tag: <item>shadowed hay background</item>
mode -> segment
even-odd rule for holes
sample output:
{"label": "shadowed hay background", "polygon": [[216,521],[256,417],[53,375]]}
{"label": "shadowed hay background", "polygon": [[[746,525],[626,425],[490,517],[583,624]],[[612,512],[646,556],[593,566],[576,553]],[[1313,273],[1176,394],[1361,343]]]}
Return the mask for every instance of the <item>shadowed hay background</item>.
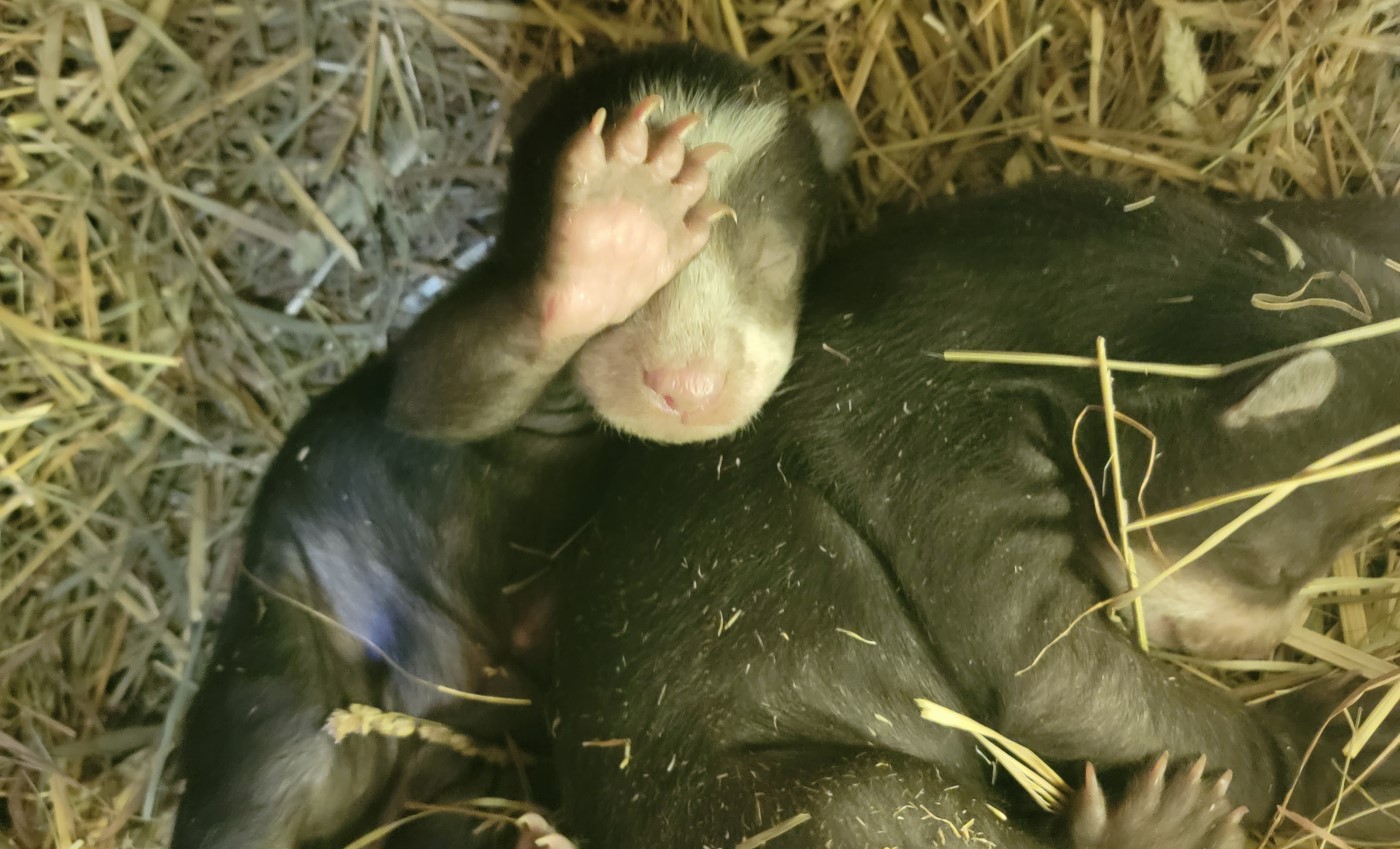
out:
{"label": "shadowed hay background", "polygon": [[[1187,2],[803,0],[644,0],[597,2],[474,0],[8,0],[0,3],[0,752],[0,843],[24,847],[149,846],[166,834],[175,790],[168,764],[211,620],[216,620],[238,561],[242,514],[283,431],[309,402],[405,323],[452,271],[485,249],[502,190],[503,109],[539,72],[571,69],[593,51],[679,37],[727,47],[781,70],[802,100],[840,96],[857,112],[862,132],[847,191],[850,209],[869,224],[875,205],[1017,180],[1052,168],[1122,178],[1145,189],[1167,182],[1256,197],[1397,193],[1400,164],[1400,2]],[[1206,670],[1254,697],[1338,665],[1383,675],[1400,648],[1395,533],[1383,527],[1363,552],[1340,563],[1313,620],[1333,642],[1250,671]]]}

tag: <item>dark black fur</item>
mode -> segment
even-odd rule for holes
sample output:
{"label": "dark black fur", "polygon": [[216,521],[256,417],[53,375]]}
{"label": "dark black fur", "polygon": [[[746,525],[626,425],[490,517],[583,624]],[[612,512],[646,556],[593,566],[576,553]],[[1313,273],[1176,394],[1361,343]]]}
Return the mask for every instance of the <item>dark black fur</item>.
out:
{"label": "dark black fur", "polygon": [[[1367,291],[1378,318],[1400,316],[1400,278],[1375,253],[1400,254],[1400,200],[1335,207],[1344,217],[1313,222],[1305,206],[1278,208],[1306,253],[1308,271],[1285,271],[1279,242],[1251,214],[1164,192],[1148,207],[1125,213],[1133,194],[1094,182],[1059,180],[965,201],[881,230],[824,264],[810,281],[796,365],[757,428],[728,442],[685,448],[632,447],[567,582],[556,676],[557,748],[572,829],[589,849],[732,845],[801,813],[813,819],[774,841],[779,847],[988,846],[956,831],[964,824],[1002,849],[1065,845],[1027,824],[1003,824],[985,806],[1010,807],[1021,796],[992,787],[968,736],[920,720],[915,699],[928,698],[998,729],[1054,761],[1129,769],[1166,750],[1178,759],[1204,752],[1214,768],[1234,770],[1233,793],[1257,821],[1271,815],[1298,762],[1293,728],[1148,658],[1102,616],[1088,617],[1032,666],[1037,654],[1104,594],[1091,501],[1068,452],[1072,419],[1100,397],[1092,371],[946,363],[945,348],[1006,349],[1091,355],[1101,334],[1114,358],[1166,362],[1228,362],[1358,324],[1334,309],[1264,314],[1248,302],[1255,292],[1289,293],[1314,269],[1349,270]],[[1163,453],[1148,502],[1156,510],[1292,474],[1326,452],[1400,420],[1400,341],[1392,336],[1336,351],[1341,376],[1326,406],[1230,431],[1219,414],[1251,392],[1274,365],[1210,383],[1117,376],[1118,405],[1157,431]],[[1300,491],[1232,542],[1236,561],[1255,567],[1231,578],[1289,590],[1326,564],[1309,561],[1394,506],[1400,479],[1394,470]],[[1163,542],[1190,545],[1242,507],[1160,530]],[[1350,214],[1383,219],[1364,239],[1348,239]],[[1125,437],[1125,467],[1142,468],[1142,441]],[[1085,463],[1097,476],[1105,458],[1091,437]],[[628,739],[630,762],[619,747],[587,747],[587,741]],[[1281,538],[1296,545],[1291,558],[1276,557]]]}
{"label": "dark black fur", "polygon": [[[672,46],[623,55],[556,86],[517,141],[503,232],[494,251],[380,360],[369,364],[314,404],[292,431],[264,480],[248,526],[244,563],[253,580],[240,575],[205,678],[187,720],[182,758],[187,784],[174,829],[174,849],[278,849],[345,842],[363,830],[405,783],[423,800],[440,788],[519,799],[526,795],[514,773],[382,737],[355,737],[335,745],[321,729],[331,711],[358,702],[446,722],[492,744],[538,741],[544,729],[538,709],[480,704],[441,694],[415,678],[465,691],[527,697],[549,647],[538,632],[547,617],[550,585],[546,557],[584,524],[603,479],[608,448],[567,377],[519,369],[511,335],[539,256],[560,146],[601,105],[616,113],[629,104],[637,78],[669,73],[696,87],[752,86],[770,101],[786,97],[769,80],[737,60],[699,48]],[[390,398],[407,371],[432,383],[426,417],[390,410]],[[819,167],[815,143],[805,126],[791,128],[783,143],[800,146],[791,168]],[[446,443],[410,436],[442,433],[438,413],[477,441]],[[441,838],[407,830],[397,836],[406,847]],[[448,828],[455,846],[477,822],[463,819]],[[551,802],[547,772],[535,776],[541,802]],[[502,589],[533,577],[540,578],[509,597]],[[336,621],[330,625],[282,596]],[[819,223],[823,206],[801,210]]]}
{"label": "dark black fur", "polygon": [[[293,430],[267,475],[248,528],[244,562],[259,582],[337,620],[344,631],[312,617],[244,577],[237,582],[215,653],[186,725],[183,759],[187,783],[174,837],[174,847],[294,846],[318,837],[338,846],[372,821],[418,747],[377,737],[349,738],[337,746],[320,730],[331,711],[357,701],[451,723],[496,746],[509,734],[526,749],[538,751],[543,729],[535,709],[465,702],[442,694],[391,669],[377,649],[421,679],[467,691],[521,697],[534,695],[528,683],[537,657],[517,652],[509,640],[512,618],[523,606],[501,588],[550,565],[545,559],[519,550],[551,551],[586,519],[582,494],[590,490],[602,463],[597,435],[541,436],[518,431],[483,445],[444,445],[400,435],[383,424],[390,364],[382,360],[368,366],[317,402]],[[512,770],[497,770],[452,756],[447,766],[460,790],[522,798]],[[487,667],[511,669],[510,676],[484,674]]]}

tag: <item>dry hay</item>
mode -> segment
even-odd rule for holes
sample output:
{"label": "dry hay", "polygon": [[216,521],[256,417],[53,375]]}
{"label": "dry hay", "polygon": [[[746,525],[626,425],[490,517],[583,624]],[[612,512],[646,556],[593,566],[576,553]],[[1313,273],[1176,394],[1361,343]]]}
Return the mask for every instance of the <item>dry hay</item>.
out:
{"label": "dry hay", "polygon": [[[867,223],[876,207],[1058,169],[1127,179],[1146,191],[1163,181],[1259,197],[1395,192],[1400,175],[1400,2],[1262,2],[936,2],[881,0],[644,0],[557,4],[547,0],[246,0],[206,3],[142,0],[11,0],[0,7],[0,320],[4,397],[0,412],[0,806],[0,838],[22,846],[151,846],[166,829],[173,796],[164,770],[189,693],[195,652],[236,567],[241,514],[283,430],[319,392],[401,326],[458,258],[480,251],[501,191],[499,106],[540,71],[571,68],[594,49],[691,36],[781,67],[801,99],[841,97],[858,112],[862,134],[848,193],[852,210]],[[1263,695],[1331,664],[1384,672],[1397,648],[1394,581],[1364,578],[1372,562],[1399,576],[1394,545],[1382,528],[1364,550],[1338,564],[1314,623],[1336,642],[1308,646],[1256,674],[1218,668],[1214,674],[1249,697]]]}

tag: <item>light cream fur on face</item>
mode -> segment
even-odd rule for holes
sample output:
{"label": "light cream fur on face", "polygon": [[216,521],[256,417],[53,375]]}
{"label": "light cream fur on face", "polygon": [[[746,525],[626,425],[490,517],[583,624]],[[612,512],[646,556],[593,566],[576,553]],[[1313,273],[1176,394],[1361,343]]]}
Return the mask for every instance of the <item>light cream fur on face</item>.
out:
{"label": "light cream fur on face", "polygon": [[[1299,593],[1276,605],[1263,604],[1244,599],[1228,580],[1216,576],[1212,562],[1207,558],[1183,568],[1143,595],[1142,604],[1148,640],[1154,647],[1206,658],[1229,659],[1257,659],[1269,657],[1295,625],[1300,624],[1308,606],[1308,599]],[[1147,584],[1168,567],[1154,555],[1145,553],[1137,557],[1140,584]],[[1113,591],[1127,591],[1126,578]],[[1115,564],[1118,576],[1123,576],[1121,564]]]}
{"label": "light cream fur on face", "polygon": [[[754,222],[719,220],[709,245],[632,318],[585,344],[574,363],[577,381],[600,416],[622,432],[661,442],[682,443],[714,439],[736,431],[750,422],[780,383],[791,362],[796,335],[797,307],[795,278],[786,296],[789,302],[758,313],[735,297],[755,269],[742,268],[733,248],[748,238],[772,237],[777,228],[754,228]],[[782,105],[727,102],[714,93],[687,93],[672,86],[640,86],[634,94],[637,101],[650,92],[662,95],[663,105],[649,118],[651,126],[661,127],[691,112],[700,112],[706,119],[686,136],[686,145],[695,146],[718,140],[728,144],[732,151],[711,161],[709,196],[739,208],[732,198],[744,189],[730,179],[776,140],[787,117]],[[683,414],[671,409],[644,382],[644,371],[659,368],[683,368],[695,362],[712,362],[724,375],[724,385],[717,397],[700,412]],[[720,234],[725,227],[740,228],[736,233]],[[793,254],[792,277],[800,269]]]}

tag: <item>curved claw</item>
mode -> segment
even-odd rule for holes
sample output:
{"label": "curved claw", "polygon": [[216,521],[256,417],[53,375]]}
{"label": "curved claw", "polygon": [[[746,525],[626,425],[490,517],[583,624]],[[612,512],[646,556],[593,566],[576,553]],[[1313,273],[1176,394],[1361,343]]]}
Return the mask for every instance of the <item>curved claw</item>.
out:
{"label": "curved claw", "polygon": [[1169,753],[1164,752],[1153,764],[1149,770],[1136,782],[1133,795],[1140,805],[1147,810],[1155,810],[1160,804],[1166,784],[1166,776],[1169,763]]}
{"label": "curved claw", "polygon": [[1073,844],[1077,847],[1090,847],[1098,845],[1102,840],[1107,829],[1108,819],[1107,802],[1101,785],[1092,764],[1085,763],[1085,782],[1082,790],[1075,798],[1071,826]]}
{"label": "curved claw", "polygon": [[721,218],[727,217],[737,222],[738,218],[737,213],[731,206],[712,199],[705,199],[692,208],[687,218],[693,222],[702,222],[706,224],[712,224]]}
{"label": "curved claw", "polygon": [[606,139],[609,156],[631,164],[644,162],[649,149],[650,135],[646,121],[662,104],[662,98],[656,95],[649,95],[641,100],[615,127],[610,137]]}
{"label": "curved claw", "polygon": [[1217,780],[1214,786],[1214,791],[1215,795],[1222,798],[1226,796],[1228,790],[1233,778],[1233,771],[1227,769]]}
{"label": "curved claw", "polygon": [[1190,768],[1187,774],[1187,780],[1191,783],[1198,783],[1204,775],[1207,763],[1206,755],[1200,755]]}

